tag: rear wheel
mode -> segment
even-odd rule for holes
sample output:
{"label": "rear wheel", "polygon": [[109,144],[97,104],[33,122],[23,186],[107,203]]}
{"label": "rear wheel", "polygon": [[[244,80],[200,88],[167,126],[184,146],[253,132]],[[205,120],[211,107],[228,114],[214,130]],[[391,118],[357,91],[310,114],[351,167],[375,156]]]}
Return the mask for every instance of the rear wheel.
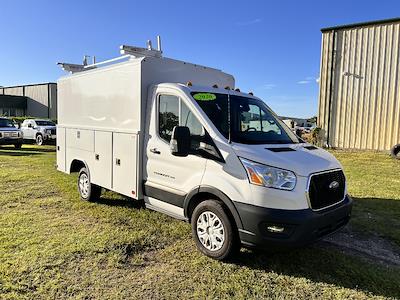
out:
{"label": "rear wheel", "polygon": [[214,259],[223,260],[230,258],[240,249],[240,245],[235,224],[231,221],[225,209],[220,202],[213,200],[207,200],[200,203],[195,209],[191,218],[192,232],[195,239],[196,245],[200,252]]}
{"label": "rear wheel", "polygon": [[393,158],[400,159],[400,144],[396,145],[391,149],[391,155]]}
{"label": "rear wheel", "polygon": [[85,167],[80,170],[78,178],[78,189],[81,199],[87,201],[92,201],[96,200],[100,197],[101,191],[101,187],[93,184],[90,182],[90,178],[88,170]]}
{"label": "rear wheel", "polygon": [[40,146],[41,145],[43,145],[43,136],[40,134],[39,133],[36,137],[36,144]]}

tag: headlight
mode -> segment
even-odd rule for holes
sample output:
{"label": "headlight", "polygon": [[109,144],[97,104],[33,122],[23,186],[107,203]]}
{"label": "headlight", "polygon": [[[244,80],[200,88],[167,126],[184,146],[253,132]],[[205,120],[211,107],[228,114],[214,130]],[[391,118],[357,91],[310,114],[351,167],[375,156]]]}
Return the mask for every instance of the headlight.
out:
{"label": "headlight", "polygon": [[242,158],[240,159],[243,165],[246,170],[250,183],[257,185],[273,188],[285,190],[293,190],[295,186],[297,181],[296,176],[293,172],[261,164]]}
{"label": "headlight", "polygon": [[52,130],[48,129],[46,131],[47,134],[51,135],[51,131]]}

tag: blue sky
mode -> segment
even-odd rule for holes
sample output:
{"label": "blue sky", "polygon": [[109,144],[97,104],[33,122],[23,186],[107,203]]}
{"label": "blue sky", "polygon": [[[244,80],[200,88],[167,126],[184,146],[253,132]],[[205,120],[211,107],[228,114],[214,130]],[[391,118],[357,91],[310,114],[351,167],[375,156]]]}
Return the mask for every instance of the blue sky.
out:
{"label": "blue sky", "polygon": [[146,39],[153,38],[153,45],[157,34],[162,35],[164,56],[218,68],[235,75],[237,87],[244,91],[254,91],[256,95],[264,99],[278,114],[303,117],[316,115],[318,102],[318,86],[316,79],[319,75],[321,36],[320,27],[398,17],[400,10],[400,1],[337,1],[204,1],[106,1],[40,1],[1,0],[0,5],[1,9],[0,26],[0,86],[56,81],[64,73],[55,64],[60,61],[81,63],[83,54],[97,55],[98,61],[119,56],[118,47],[122,44],[145,46]]}

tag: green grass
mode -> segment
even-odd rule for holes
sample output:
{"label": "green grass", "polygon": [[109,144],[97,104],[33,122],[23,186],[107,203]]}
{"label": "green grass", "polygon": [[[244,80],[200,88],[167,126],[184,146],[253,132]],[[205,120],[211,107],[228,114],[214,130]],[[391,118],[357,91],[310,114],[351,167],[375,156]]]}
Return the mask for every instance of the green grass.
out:
{"label": "green grass", "polygon": [[[216,262],[196,252],[189,224],[175,220],[167,216],[141,208],[135,203],[110,192],[105,193],[97,203],[80,202],[76,189],[76,176],[63,174],[54,170],[55,158],[54,147],[44,147],[24,146],[23,151],[16,151],[11,148],[0,148],[0,299],[67,298],[81,299],[164,298],[259,298],[300,299],[344,298],[361,299],[372,297],[395,297],[400,295],[400,272],[398,268],[385,267],[319,244],[287,253],[269,254],[242,250],[241,255],[232,263]],[[351,227],[366,234],[376,234],[400,244],[399,214],[400,208],[400,183],[398,175],[400,161],[391,160],[387,155],[372,153],[354,153],[338,151],[334,152],[344,165],[349,183],[349,190],[356,199]]]}

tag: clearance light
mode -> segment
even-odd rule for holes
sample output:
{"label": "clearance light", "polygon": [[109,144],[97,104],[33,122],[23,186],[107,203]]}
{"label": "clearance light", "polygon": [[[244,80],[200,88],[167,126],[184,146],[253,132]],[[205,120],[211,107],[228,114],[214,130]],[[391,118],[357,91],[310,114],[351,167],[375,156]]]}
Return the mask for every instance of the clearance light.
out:
{"label": "clearance light", "polygon": [[240,89],[238,88],[235,89],[236,92],[240,92]]}
{"label": "clearance light", "polygon": [[248,94],[252,96],[254,95],[253,92],[250,91]]}
{"label": "clearance light", "polygon": [[190,81],[189,81],[185,84],[188,86],[192,86],[192,82]]}
{"label": "clearance light", "polygon": [[226,85],[225,90],[230,90],[231,89],[228,85],[227,87]]}
{"label": "clearance light", "polygon": [[211,87],[216,88],[218,88],[218,86],[219,85],[215,84]]}

